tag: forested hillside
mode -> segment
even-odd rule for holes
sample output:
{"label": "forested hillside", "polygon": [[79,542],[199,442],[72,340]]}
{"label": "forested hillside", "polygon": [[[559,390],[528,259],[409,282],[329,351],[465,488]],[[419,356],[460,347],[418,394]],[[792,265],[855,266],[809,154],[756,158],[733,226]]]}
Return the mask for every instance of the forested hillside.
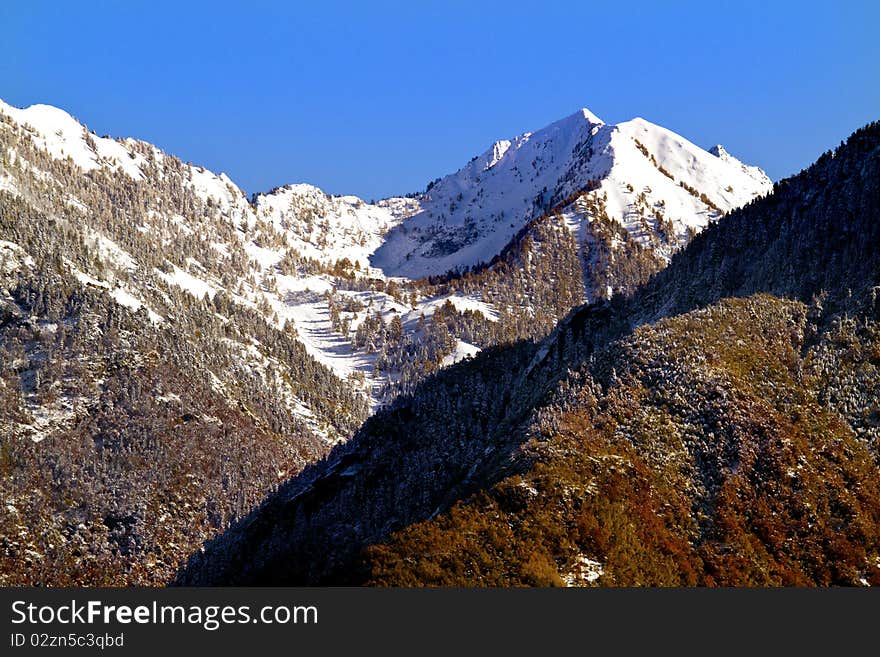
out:
{"label": "forested hillside", "polygon": [[662,272],[632,294],[575,309],[544,341],[492,349],[441,373],[367,422],[355,438],[283,486],[247,517],[195,555],[176,581],[189,584],[302,583],[449,584],[880,584],[880,407],[878,403],[880,316],[880,123],[861,129],[806,171],[777,185],[773,195],[735,211],[697,236]]}
{"label": "forested hillside", "polygon": [[[657,271],[702,228],[720,219],[725,211],[766,192],[770,183],[759,169],[744,165],[722,150],[705,151],[670,132],[641,120],[611,126],[582,111],[534,133],[523,134],[413,195],[370,202],[351,196],[331,196],[308,184],[289,185],[249,196],[225,175],[185,162],[145,141],[99,136],[58,108],[40,104],[21,110],[0,102],[0,461],[5,504],[0,507],[0,581],[18,584],[154,584],[166,582],[201,543],[228,528],[285,481],[355,434],[369,416],[446,368],[487,350],[494,359],[525,358],[571,309],[588,299],[613,298],[633,290]],[[407,277],[396,276],[389,258],[404,234],[430,256]],[[461,477],[455,457],[434,466],[451,478]],[[459,250],[463,230],[474,238],[466,259]],[[498,415],[506,404],[504,395],[490,404]],[[471,403],[483,405],[479,385]],[[496,347],[526,341],[509,352]],[[391,459],[387,467],[408,467]]]}

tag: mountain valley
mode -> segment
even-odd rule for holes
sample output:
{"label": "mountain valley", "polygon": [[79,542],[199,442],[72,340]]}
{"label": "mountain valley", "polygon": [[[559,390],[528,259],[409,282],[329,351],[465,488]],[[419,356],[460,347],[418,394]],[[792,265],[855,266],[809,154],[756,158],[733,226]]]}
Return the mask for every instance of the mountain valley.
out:
{"label": "mountain valley", "polygon": [[[423,192],[369,202],[299,183],[248,196],[228,177],[182,161],[144,141],[98,137],[61,109],[39,104],[23,110],[0,103],[0,567],[2,584],[197,584],[286,583],[461,584],[877,583],[877,465],[877,128],[872,124],[798,176],[773,184],[760,169],[740,162],[719,145],[707,150],[641,118],[610,126],[585,109],[532,133],[497,142],[456,172],[431,182]],[[780,520],[764,528],[754,508]],[[838,495],[853,480],[865,485]],[[827,566],[838,550],[840,569]],[[793,557],[790,542],[805,542]]]}

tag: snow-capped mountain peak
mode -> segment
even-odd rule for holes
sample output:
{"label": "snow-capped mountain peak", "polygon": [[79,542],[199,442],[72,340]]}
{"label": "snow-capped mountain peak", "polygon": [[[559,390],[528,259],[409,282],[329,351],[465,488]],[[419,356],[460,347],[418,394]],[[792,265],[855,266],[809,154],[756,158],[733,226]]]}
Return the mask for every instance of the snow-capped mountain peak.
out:
{"label": "snow-capped mountain peak", "polygon": [[[771,189],[773,184],[759,168],[744,165],[721,149],[711,154],[673,132],[640,118],[615,125],[606,124],[588,109],[582,109],[544,128],[496,143],[457,172],[434,183],[422,200],[421,209],[390,233],[373,258],[373,264],[387,274],[415,278],[468,267],[492,260],[529,222],[576,195],[592,194],[611,218],[645,244],[649,233],[667,221],[675,232],[659,250],[665,258],[690,231],[702,229],[709,221]],[[581,223],[592,221],[586,214],[570,226],[582,237]]]}
{"label": "snow-capped mountain peak", "polygon": [[[403,371],[426,338],[418,320],[449,303],[459,311],[478,311],[486,322],[504,324],[503,314],[550,314],[546,300],[512,295],[513,280],[471,285],[468,291],[435,288],[420,278],[489,261],[526,234],[533,220],[551,215],[567,241],[555,245],[571,255],[560,278],[583,280],[585,286],[571,284],[554,316],[567,312],[572,304],[624,288],[616,273],[596,275],[598,261],[612,259],[624,236],[658,258],[644,269],[653,271],[695,231],[728,210],[772,188],[761,170],[746,166],[719,148],[708,153],[676,134],[640,118],[612,126],[583,108],[541,129],[498,141],[454,173],[438,180],[417,198],[391,198],[369,203],[355,196],[333,196],[310,184],[290,184],[248,199],[229,177],[181,161],[143,140],[99,138],[63,110],[39,104],[22,110],[0,102],[0,136],[7,148],[6,166],[0,167],[0,190],[9,191],[38,208],[63,216],[72,212],[89,256],[68,259],[72,276],[135,311],[143,307],[154,325],[173,326],[176,309],[171,296],[181,291],[202,302],[217,297],[222,309],[227,301],[258,312],[270,327],[292,331],[311,357],[379,402]],[[431,357],[441,364],[491,342],[495,334],[485,326],[450,337],[439,331],[430,338],[440,346]],[[407,335],[392,352],[380,355],[360,324],[390,323],[397,314]],[[265,361],[244,343],[235,347],[255,371],[264,371]],[[311,422],[297,390],[290,389],[288,399]],[[520,279],[540,275],[518,261]],[[547,263],[560,253],[535,253]],[[424,373],[426,360],[412,372]]]}
{"label": "snow-capped mountain peak", "polygon": [[539,214],[561,190],[584,182],[581,173],[572,169],[581,151],[589,146],[597,132],[605,124],[588,110],[583,109],[538,131],[525,133],[511,139],[497,142],[458,171],[440,180],[422,198],[420,210],[405,220],[402,227],[390,233],[373,258],[373,264],[389,274],[415,278],[486,261],[499,252],[529,219]]}

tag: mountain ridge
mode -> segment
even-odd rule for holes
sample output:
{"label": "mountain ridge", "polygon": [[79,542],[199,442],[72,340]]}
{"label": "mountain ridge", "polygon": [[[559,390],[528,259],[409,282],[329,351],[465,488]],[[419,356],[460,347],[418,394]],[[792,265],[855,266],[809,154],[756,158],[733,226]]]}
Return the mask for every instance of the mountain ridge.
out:
{"label": "mountain ridge", "polygon": [[[41,103],[20,110],[0,100],[0,109],[20,124],[36,121],[41,127],[31,136],[56,157],[71,157],[76,164],[87,171],[115,161],[115,167],[136,178],[142,175],[140,168],[144,159],[129,149],[132,144],[145,145],[160,153],[155,146],[133,138],[116,139],[99,137],[62,109]],[[678,140],[693,152],[704,151],[676,135],[638,117],[626,122],[609,126],[586,108],[581,109],[537,131],[523,133],[510,140],[497,141],[488,150],[474,158],[459,171],[441,178],[430,188],[436,190],[437,184],[443,185],[459,176],[488,171],[511,153],[511,146],[516,151],[523,145],[538,138],[546,147],[555,133],[570,141],[576,137],[584,137],[595,128],[624,129],[629,132],[661,130],[664,138]],[[235,205],[248,200],[245,194],[225,173],[215,174],[197,165],[194,170],[207,173],[208,179],[197,186],[203,196],[213,195],[224,204]],[[252,193],[253,206],[271,208],[274,194],[298,192],[308,195],[320,193],[331,199],[350,199],[347,203],[374,207],[359,197],[326,194],[310,183],[289,183],[265,192]],[[729,209],[758,193],[766,192],[770,182],[760,169],[743,164],[724,151],[718,158],[741,166],[755,178],[754,190],[747,190],[738,196],[727,198],[727,192],[718,189],[718,202]],[[408,219],[420,210],[413,198],[408,204],[404,197],[390,197],[380,201],[378,206],[396,204],[404,207],[391,214],[400,220]],[[506,233],[495,249],[482,255],[485,262],[492,258],[522,226],[521,221],[513,230]],[[416,272],[414,278],[446,272],[444,268]],[[559,194],[577,191],[576,186],[557,190]],[[484,159],[479,172],[473,169]]]}
{"label": "mountain ridge", "polygon": [[[666,220],[675,223],[673,238],[685,238],[687,228],[701,228],[725,211],[769,191],[771,183],[759,168],[746,166],[731,156],[713,156],[671,132],[639,119],[608,126],[585,108],[542,129],[496,143],[458,171],[434,182],[424,195],[421,209],[403,222],[377,251],[373,263],[393,274],[412,276],[434,275],[488,261],[530,220],[580,190],[588,189],[596,202],[602,195],[608,215],[636,234],[635,218],[660,223]],[[590,223],[593,213],[574,213],[578,220],[569,222],[574,230]],[[692,175],[697,163],[706,171],[720,167],[725,174]],[[712,189],[713,199],[699,193],[696,189]],[[632,188],[633,181],[646,186],[638,192]],[[725,188],[712,176],[729,180]],[[671,245],[663,254],[666,258],[675,249]]]}
{"label": "mountain ridge", "polygon": [[[470,308],[483,315],[478,333],[503,333],[496,337],[480,336],[451,324],[471,324],[470,318],[448,319],[454,340],[438,335],[431,338],[437,345],[427,349],[439,363],[455,360],[491,342],[541,334],[576,302],[626,291],[665,263],[667,257],[717,212],[701,202],[694,187],[671,186],[680,206],[700,207],[705,217],[686,229],[663,216],[659,208],[650,209],[643,193],[625,220],[609,209],[591,179],[583,190],[578,182],[566,183],[565,191],[575,190],[570,203],[538,208],[497,235],[495,247],[480,252],[479,262],[492,263],[506,250],[522,251],[525,243],[548,243],[540,255],[551,269],[565,262],[565,282],[550,280],[545,299],[523,295],[512,271],[528,265],[525,261],[489,283],[472,282],[467,293],[439,291],[432,285],[391,276],[375,265],[376,255],[420,217],[423,225],[429,196],[384,199],[372,205],[356,197],[328,195],[310,184],[291,184],[248,198],[226,175],[176,161],[151,144],[132,139],[116,140],[96,136],[62,110],[44,105],[22,110],[3,104],[0,109],[22,128],[22,136],[57,159],[68,160],[90,176],[105,170],[121,173],[135,184],[168,187],[176,179],[205,207],[194,212],[212,214],[223,239],[210,241],[210,256],[190,254],[155,271],[165,284],[180,288],[197,298],[230,292],[236,301],[261,307],[269,322],[294,325],[310,355],[345,380],[354,376],[373,407],[385,402],[412,377],[398,355],[376,359],[356,332],[361,324],[380,326],[368,316],[374,307],[385,324],[398,317],[433,316],[436,300],[448,298],[456,308]],[[587,110],[581,110],[537,132],[498,142],[486,152],[482,167],[499,166],[521,145],[540,139],[546,148],[560,134],[568,149],[581,128],[600,128],[606,125]],[[194,226],[174,206],[181,191],[167,189],[170,199],[148,210],[144,220],[131,216],[119,219],[146,236],[161,231],[163,246],[191,238]],[[147,303],[143,291],[124,287],[107,292],[135,311],[143,305],[157,322],[164,316],[157,303]],[[92,235],[114,266],[124,270],[133,260],[107,235],[95,228]],[[480,155],[458,173],[440,179],[426,194],[434,194],[477,165]],[[69,205],[84,212],[98,212],[69,192],[57,192]],[[218,266],[234,252],[238,273],[232,278]],[[0,177],[0,185],[16,194],[15,182],[7,166]],[[102,281],[82,264],[74,273],[83,281]],[[47,175],[22,160],[20,177]],[[531,224],[552,209],[556,216],[536,231]],[[525,319],[539,312],[548,316],[530,327]],[[517,325],[505,334],[492,324],[500,314],[502,326]],[[395,298],[386,291],[397,289],[401,280],[406,288]],[[412,340],[421,339],[407,328],[416,326],[414,321],[403,323]],[[557,233],[563,225],[572,233],[573,241]],[[214,272],[204,269],[205,260],[218,261]],[[390,366],[392,371],[376,372],[376,362]],[[556,263],[558,249],[571,253]],[[657,168],[646,164],[649,175],[657,176]],[[571,291],[568,278],[584,292]],[[497,286],[513,288],[499,296]],[[617,179],[614,186],[635,186]],[[29,121],[41,127],[23,130]],[[10,162],[17,168],[13,147]],[[719,188],[710,194],[726,194]]]}
{"label": "mountain ridge", "polygon": [[[595,185],[571,182],[571,198],[547,199],[490,260],[467,271],[413,280],[387,276],[369,261],[389,230],[399,230],[425,200],[411,197],[367,203],[355,197],[331,196],[310,185],[289,185],[249,199],[227,176],[188,164],[146,142],[97,137],[61,110],[38,108],[34,120],[0,109],[0,344],[8,356],[0,360],[1,427],[10,438],[0,453],[3,493],[13,509],[1,518],[5,542],[1,581],[28,583],[164,583],[199,544],[232,524],[283,481],[353,434],[366,418],[436,373],[487,352],[497,353],[497,345],[523,341],[523,368],[534,356],[528,341],[543,339],[570,309],[586,300],[624,296],[666,263],[666,258],[692,237],[674,235],[643,202],[632,208],[631,230],[609,215]],[[725,191],[691,191],[663,175],[679,199],[702,209],[704,219],[716,212],[697,197]],[[484,164],[501,170],[515,140],[498,143]],[[628,153],[656,176],[660,170],[626,136]],[[473,412],[486,413],[477,395]],[[75,510],[63,505],[70,499],[80,500]]]}
{"label": "mountain ridge", "polygon": [[[842,145],[793,178],[778,183],[774,195],[754,201],[702,232],[639,292],[576,308],[542,343],[496,348],[427,380],[420,389],[369,420],[354,439],[280,489],[249,516],[197,554],[176,581],[183,584],[356,583],[471,585],[552,584],[565,580],[633,584],[880,583],[880,497],[871,482],[880,461],[880,429],[876,416],[880,262],[876,247],[880,237],[880,123],[858,130]],[[591,476],[608,482],[586,499],[620,527],[620,533],[602,533],[593,516],[536,517],[542,499],[570,508],[579,497],[555,486],[589,484],[564,472],[600,461],[577,445],[578,436],[596,436],[594,446],[633,468],[646,490],[677,497],[674,508],[640,497],[668,525],[648,527],[641,554],[621,559],[612,550],[634,550],[623,530],[639,507],[628,506],[638,493],[608,469],[591,469]],[[808,487],[801,495],[777,482],[799,459],[821,478],[859,477],[866,489]],[[634,434],[616,435],[614,427],[632,421],[632,403],[643,422]],[[525,534],[535,554],[514,536],[502,538],[527,521],[539,525]],[[779,532],[802,537],[804,552],[788,549]],[[805,524],[802,508],[817,508],[817,523]],[[557,438],[562,421],[575,428],[570,438]],[[669,416],[666,430],[648,419]],[[749,464],[747,479],[738,477],[739,463]],[[584,523],[581,535],[565,530],[574,523]],[[671,472],[663,460],[663,453],[675,456]],[[737,495],[752,500],[751,506],[736,503]]]}

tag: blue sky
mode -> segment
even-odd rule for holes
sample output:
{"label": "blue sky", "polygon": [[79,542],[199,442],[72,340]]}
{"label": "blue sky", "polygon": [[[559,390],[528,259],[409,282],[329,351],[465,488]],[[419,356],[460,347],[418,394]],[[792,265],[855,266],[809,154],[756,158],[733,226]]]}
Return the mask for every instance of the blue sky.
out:
{"label": "blue sky", "polygon": [[0,3],[0,98],[20,107],[43,101],[64,108],[100,134],[141,137],[186,160],[226,172],[249,193],[289,182],[311,182],[332,193],[351,193],[371,198],[419,190],[431,179],[457,169],[496,140],[539,128],[584,106],[610,123],[640,116],[671,129],[704,147],[720,142],[741,159],[762,166],[774,180],[798,171],[865,122],[880,118],[880,2],[616,2],[382,2],[141,2],[137,1],[73,3],[14,0]]}

